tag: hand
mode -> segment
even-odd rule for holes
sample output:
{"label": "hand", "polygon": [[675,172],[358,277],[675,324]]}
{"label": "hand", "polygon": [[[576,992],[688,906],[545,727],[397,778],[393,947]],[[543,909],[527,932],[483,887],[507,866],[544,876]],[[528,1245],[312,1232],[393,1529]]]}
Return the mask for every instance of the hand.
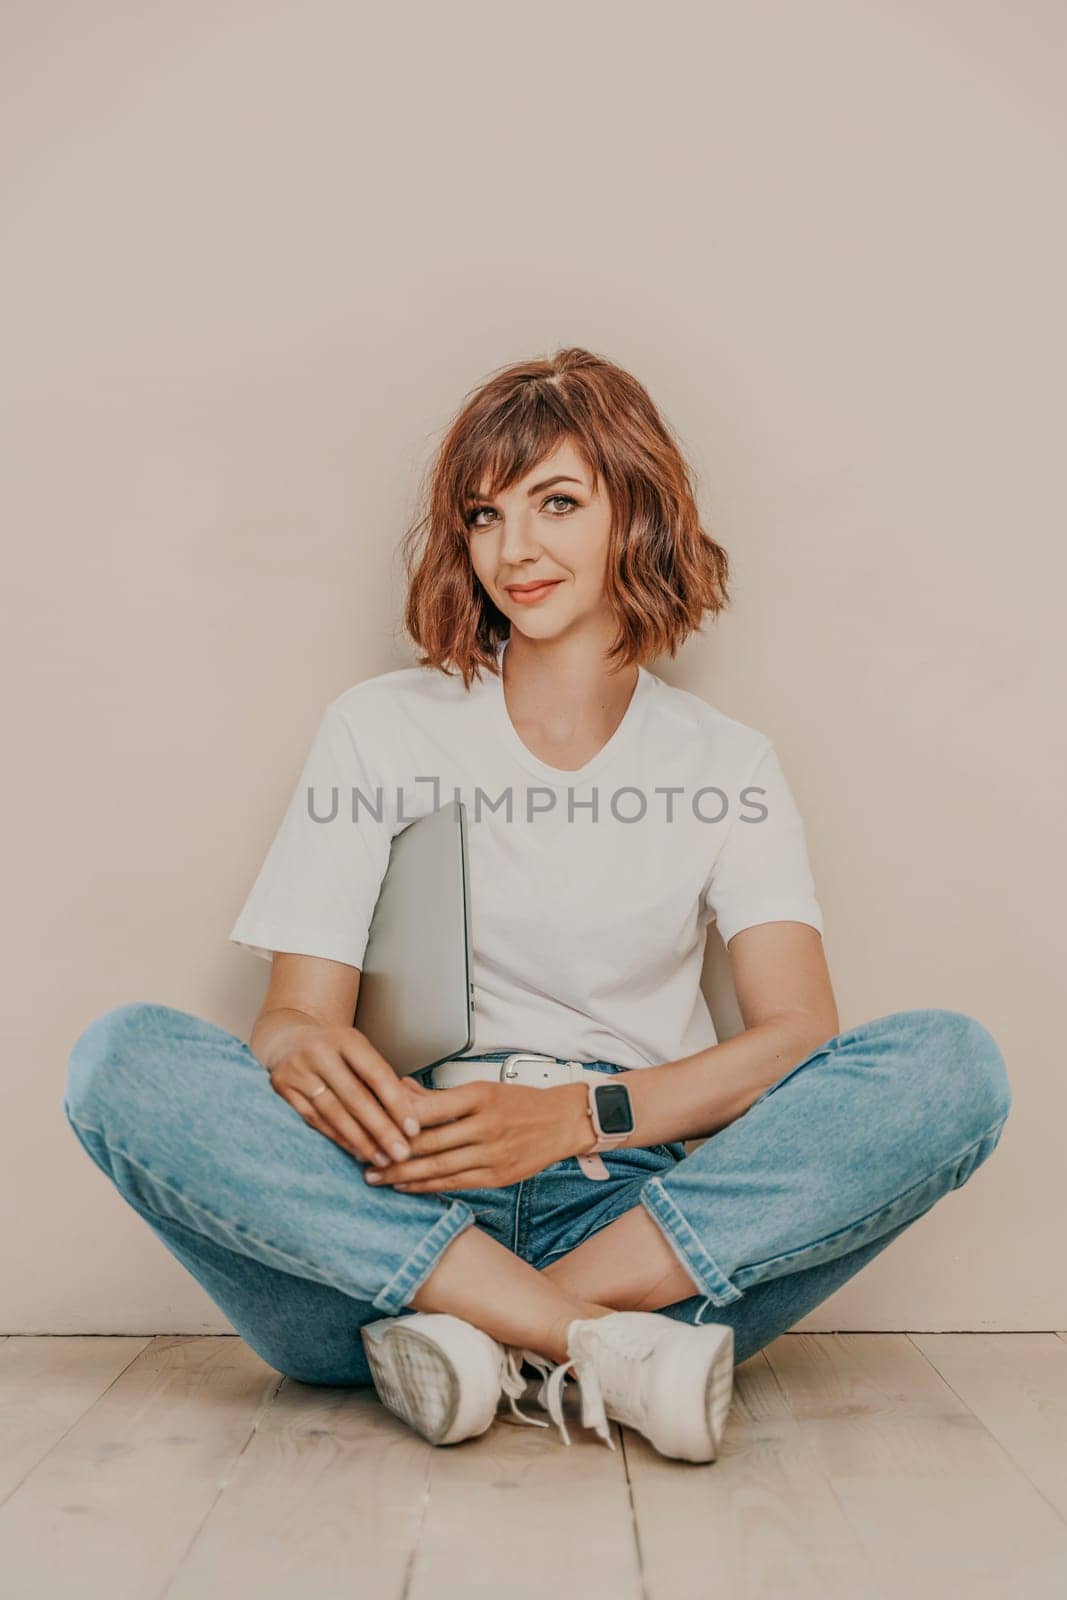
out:
{"label": "hand", "polygon": [[[434,1094],[410,1077],[400,1078],[360,1030],[340,1024],[324,1025],[309,1023],[286,1034],[282,1055],[269,1069],[271,1085],[312,1127],[364,1162],[373,1161],[382,1168],[398,1159],[394,1145],[405,1154],[410,1150],[411,1135],[422,1126],[422,1110]],[[315,1092],[321,1083],[327,1085],[325,1092]]]}
{"label": "hand", "polygon": [[417,1110],[424,1129],[411,1140],[412,1156],[364,1176],[409,1192],[437,1192],[455,1189],[506,1187],[590,1146],[594,1137],[588,1114],[588,1096],[584,1083],[544,1088],[479,1080],[447,1089],[427,1091]]}

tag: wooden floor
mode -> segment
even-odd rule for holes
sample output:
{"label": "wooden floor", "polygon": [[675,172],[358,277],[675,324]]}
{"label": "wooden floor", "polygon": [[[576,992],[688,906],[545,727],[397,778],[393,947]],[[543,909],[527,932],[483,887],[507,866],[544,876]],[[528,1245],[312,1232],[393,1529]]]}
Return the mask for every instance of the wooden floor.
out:
{"label": "wooden floor", "polygon": [[12,1600],[100,1596],[110,1600],[359,1596],[363,1600],[571,1600],[687,1600],[691,1597],[845,1597],[849,1600],[1067,1596],[1067,1334],[787,1334],[739,1368],[723,1454],[709,1466],[666,1461],[635,1433],[614,1427],[615,1453],[578,1425],[575,1394],[568,1390],[571,1449],[551,1430],[518,1425],[505,1408],[487,1434],[454,1447],[432,1448],[379,1405],[373,1390],[323,1389],[283,1379],[236,1337],[12,1337],[0,1341],[0,1593]]}

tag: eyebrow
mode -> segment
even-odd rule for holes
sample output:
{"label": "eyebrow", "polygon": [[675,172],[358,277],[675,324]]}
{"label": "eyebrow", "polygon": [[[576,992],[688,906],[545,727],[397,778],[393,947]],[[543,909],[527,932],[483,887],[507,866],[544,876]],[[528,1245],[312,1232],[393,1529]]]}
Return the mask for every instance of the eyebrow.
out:
{"label": "eyebrow", "polygon": [[[559,482],[571,482],[581,486],[581,480],[566,475],[559,475],[537,483],[528,490],[528,498]],[[480,496],[475,496],[474,501],[484,500],[488,497]]]}

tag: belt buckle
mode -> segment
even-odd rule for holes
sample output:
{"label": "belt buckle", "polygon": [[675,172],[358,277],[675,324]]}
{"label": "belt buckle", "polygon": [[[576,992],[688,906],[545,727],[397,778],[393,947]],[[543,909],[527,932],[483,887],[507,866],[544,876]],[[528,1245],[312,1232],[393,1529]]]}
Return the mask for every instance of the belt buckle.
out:
{"label": "belt buckle", "polygon": [[500,1065],[499,1081],[503,1082],[514,1081],[518,1078],[516,1063],[523,1061],[544,1062],[548,1061],[555,1062],[556,1058],[527,1052],[517,1052],[507,1056]]}

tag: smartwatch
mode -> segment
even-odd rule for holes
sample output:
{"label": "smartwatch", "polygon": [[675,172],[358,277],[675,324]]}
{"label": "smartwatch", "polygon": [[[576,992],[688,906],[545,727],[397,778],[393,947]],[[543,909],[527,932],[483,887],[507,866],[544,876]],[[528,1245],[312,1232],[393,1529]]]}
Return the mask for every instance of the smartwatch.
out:
{"label": "smartwatch", "polygon": [[587,1079],[588,1109],[597,1140],[589,1151],[577,1156],[580,1168],[590,1179],[603,1180],[611,1175],[597,1152],[618,1146],[634,1131],[635,1121],[631,1097],[627,1085],[617,1082],[608,1082],[597,1084]]}

